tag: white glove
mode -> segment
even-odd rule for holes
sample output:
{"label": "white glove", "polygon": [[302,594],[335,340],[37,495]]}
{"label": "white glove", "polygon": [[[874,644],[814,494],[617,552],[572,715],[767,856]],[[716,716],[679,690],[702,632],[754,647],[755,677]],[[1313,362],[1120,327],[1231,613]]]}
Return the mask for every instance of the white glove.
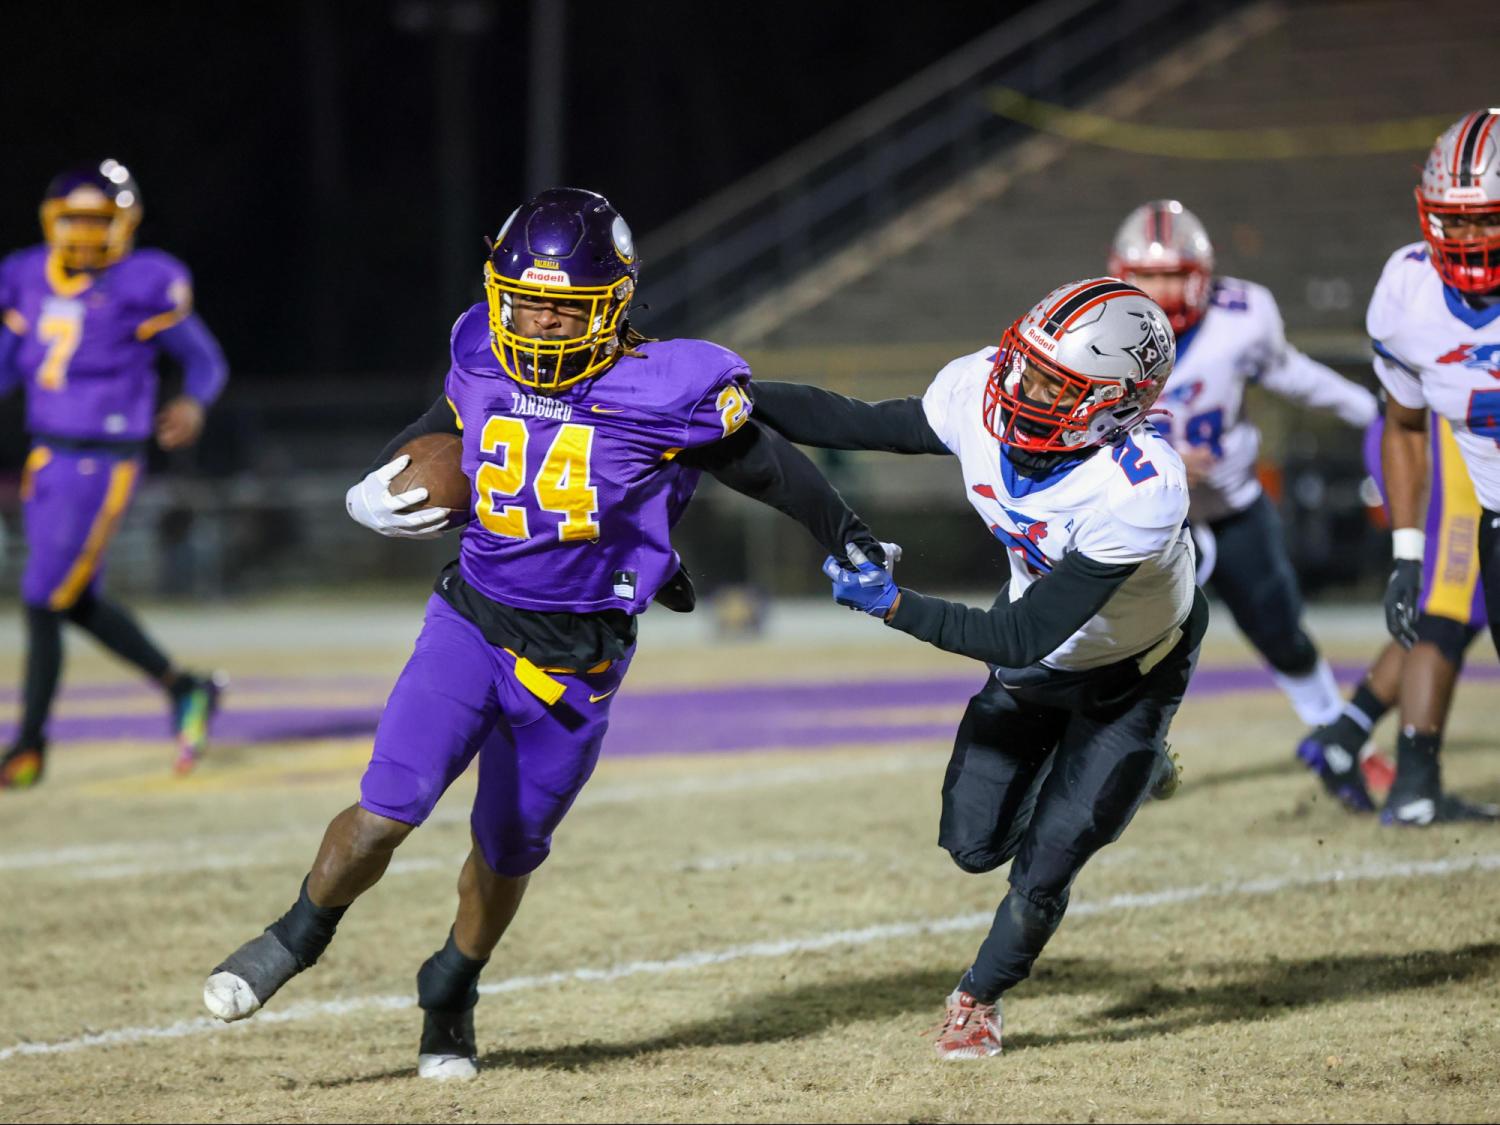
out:
{"label": "white glove", "polygon": [[368,474],[346,492],[346,510],[356,522],[385,536],[413,539],[432,539],[440,537],[445,530],[451,512],[443,508],[428,508],[404,513],[400,510],[427,499],[428,489],[420,487],[393,496],[388,485],[409,463],[410,455],[403,455]]}

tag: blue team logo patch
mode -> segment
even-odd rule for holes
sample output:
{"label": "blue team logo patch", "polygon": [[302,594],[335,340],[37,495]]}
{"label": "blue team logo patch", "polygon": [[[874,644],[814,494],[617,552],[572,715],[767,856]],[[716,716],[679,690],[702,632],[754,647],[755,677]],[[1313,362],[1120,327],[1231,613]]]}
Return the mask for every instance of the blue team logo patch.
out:
{"label": "blue team logo patch", "polygon": [[1161,397],[1163,401],[1186,407],[1191,406],[1204,390],[1205,386],[1204,380],[1198,379],[1180,385],[1170,384]]}
{"label": "blue team logo patch", "polygon": [[1500,343],[1478,344],[1464,344],[1459,345],[1435,361],[1440,364],[1459,364],[1468,369],[1483,371],[1496,379],[1500,379]]}
{"label": "blue team logo patch", "polygon": [[1032,520],[1002,506],[1002,510],[1018,529],[1015,533],[997,525],[992,525],[991,531],[1010,553],[1019,557],[1033,574],[1049,573],[1054,565],[1043,552],[1039,544],[1049,534],[1046,521]]}

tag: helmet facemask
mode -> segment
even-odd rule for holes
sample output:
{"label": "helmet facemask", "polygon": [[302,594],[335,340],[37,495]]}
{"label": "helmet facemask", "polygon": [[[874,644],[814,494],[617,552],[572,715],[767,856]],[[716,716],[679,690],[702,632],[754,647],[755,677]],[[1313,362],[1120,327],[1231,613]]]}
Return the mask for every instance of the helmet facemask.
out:
{"label": "helmet facemask", "polygon": [[[1212,270],[1199,263],[1186,262],[1168,267],[1133,268],[1111,259],[1111,273],[1143,289],[1162,309],[1174,334],[1180,337],[1198,324],[1207,311],[1210,302],[1212,286]],[[1182,281],[1180,294],[1163,294],[1152,283],[1153,276],[1181,276]]]}
{"label": "helmet facemask", "polygon": [[1002,445],[1035,453],[1076,452],[1108,442],[1140,421],[1160,393],[1164,379],[1118,380],[1091,379],[1046,358],[1023,341],[1019,322],[1008,329],[993,363],[983,403],[986,428]]}
{"label": "helmet facemask", "polygon": [[1500,200],[1486,200],[1469,203],[1441,202],[1426,198],[1419,187],[1415,194],[1423,235],[1430,251],[1432,263],[1444,283],[1465,294],[1489,294],[1500,290]]}
{"label": "helmet facemask", "polygon": [[45,240],[64,268],[71,272],[100,271],[116,263],[132,251],[134,234],[140,219],[140,204],[126,191],[114,200],[90,185],[83,185],[61,198],[48,198],[41,206],[41,222]]}
{"label": "helmet facemask", "polygon": [[[511,279],[499,274],[488,261],[485,266],[485,282],[493,349],[506,373],[523,384],[541,390],[557,390],[600,373],[611,365],[619,353],[622,320],[633,296],[634,282],[627,276],[610,285],[590,287]],[[523,335],[516,330],[515,300],[526,297],[568,302],[581,308],[586,328],[580,335],[548,339]]]}

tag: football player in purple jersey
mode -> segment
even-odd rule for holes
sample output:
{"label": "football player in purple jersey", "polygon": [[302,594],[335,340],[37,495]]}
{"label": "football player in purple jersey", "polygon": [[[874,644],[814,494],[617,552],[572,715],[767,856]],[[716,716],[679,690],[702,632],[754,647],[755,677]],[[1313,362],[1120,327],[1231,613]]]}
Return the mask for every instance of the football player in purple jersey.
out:
{"label": "football player in purple jersey", "polygon": [[443,792],[477,757],[480,776],[471,818],[473,846],[459,877],[457,916],[446,941],[417,974],[418,1001],[425,1014],[417,1072],[432,1078],[472,1077],[478,1064],[473,1019],[480,972],[512,919],[532,874],[548,857],[553,833],[593,771],[616,696],[634,653],[637,616],[664,593],[679,608],[691,608],[691,590],[669,537],[703,472],[798,519],[823,546],[842,557],[849,542],[881,562],[886,553],[806,457],[751,418],[750,371],[740,356],[701,339],[648,340],[626,318],[640,271],[630,228],[608,200],[587,190],[544,190],[515,211],[500,229],[485,267],[487,300],[468,309],[454,325],[445,389],[423,417],[393,440],[346,499],[351,517],[382,534],[416,539],[439,536],[453,513],[435,508],[408,510],[428,498],[422,487],[392,495],[388,485],[408,461],[394,453],[418,433],[457,434],[472,493],[456,560],[443,570],[427,605],[425,625],[383,713],[357,803],[333,819],[292,909],[216,967],[204,986],[205,1004],[221,1020],[245,1019],[321,955],[348,905],[379,880],[398,844],[428,817]]}
{"label": "football player in purple jersey", "polygon": [[[192,279],[185,265],[161,250],[134,248],[134,234],[143,213],[139,189],[125,166],[112,159],[54,177],[40,209],[45,242],[16,252],[0,262],[0,394],[23,384],[31,445],[22,480],[23,514],[29,553],[21,585],[28,629],[23,712],[18,736],[0,760],[0,789],[32,787],[43,776],[48,718],[62,668],[62,622],[77,624],[164,689],[179,747],[178,770],[189,768],[201,752],[220,689],[216,680],[180,669],[144,632],[130,613],[99,590],[105,554],[139,480],[147,444],[153,437],[165,451],[191,446],[202,430],[205,412],[225,385],[228,369],[214,336],[192,309]],[[184,390],[157,410],[157,360],[165,352],[184,368]]]}

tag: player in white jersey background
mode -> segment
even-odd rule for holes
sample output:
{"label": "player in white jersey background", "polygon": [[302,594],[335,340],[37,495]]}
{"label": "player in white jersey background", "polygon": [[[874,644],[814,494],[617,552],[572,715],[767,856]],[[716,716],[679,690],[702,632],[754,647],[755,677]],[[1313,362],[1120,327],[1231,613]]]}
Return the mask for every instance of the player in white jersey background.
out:
{"label": "player in white jersey background", "polygon": [[999,345],[952,361],[923,396],[870,404],[812,387],[767,382],[756,388],[756,415],[797,442],[829,448],[956,455],[967,497],[1007,553],[1012,577],[990,610],[972,608],[897,587],[890,572],[867,562],[851,573],[831,558],[825,564],[837,600],[948,651],[983,659],[992,671],[964,713],[944,781],[939,842],[965,872],[986,873],[1011,860],[1010,888],[972,965],[950,995],[935,1050],[943,1058],[979,1058],[1001,1051],[1000,996],[1024,978],[1063,917],[1073,880],[1092,854],[1118,837],[1150,792],[1166,795],[1177,779],[1163,741],[1191,676],[1209,611],[1195,584],[1196,555],[1186,525],[1188,489],[1181,458],[1145,418],[1172,368],[1173,336],[1163,312],[1138,289],[1115,278],[1099,278],[1060,287],[1012,325]]}
{"label": "player in white jersey background", "polygon": [[[1366,322],[1376,354],[1375,370],[1389,397],[1382,445],[1382,464],[1393,529],[1394,568],[1384,601],[1391,634],[1408,647],[1425,640],[1422,505],[1428,479],[1428,412],[1446,420],[1479,500],[1478,560],[1490,631],[1500,651],[1500,109],[1469,112],[1439,138],[1426,163],[1415,197],[1424,241],[1401,248],[1389,258],[1371,299]],[[1386,824],[1419,825],[1459,820],[1494,820],[1500,810],[1443,793],[1440,766],[1442,723],[1418,722],[1408,712],[1408,684],[1402,683],[1402,726],[1397,745],[1397,773],[1381,817]]]}
{"label": "player in white jersey background", "polygon": [[[1162,306],[1176,335],[1177,362],[1160,402],[1172,415],[1155,423],[1183,456],[1190,488],[1190,518],[1200,551],[1199,579],[1226,604],[1240,630],[1269,665],[1300,719],[1313,728],[1335,721],[1344,705],[1332,672],[1303,625],[1301,593],[1285,547],[1280,521],[1255,472],[1262,436],[1247,414],[1246,391],[1258,385],[1302,406],[1330,411],[1351,426],[1365,428],[1378,416],[1374,395],[1288,345],[1274,296],[1266,288],[1252,282],[1214,275],[1214,250],[1203,224],[1177,200],[1159,200],[1140,205],[1127,216],[1114,238],[1109,271],[1138,286]],[[1311,764],[1332,794],[1348,807],[1366,812],[1373,808],[1355,762],[1339,773],[1321,761]]]}

